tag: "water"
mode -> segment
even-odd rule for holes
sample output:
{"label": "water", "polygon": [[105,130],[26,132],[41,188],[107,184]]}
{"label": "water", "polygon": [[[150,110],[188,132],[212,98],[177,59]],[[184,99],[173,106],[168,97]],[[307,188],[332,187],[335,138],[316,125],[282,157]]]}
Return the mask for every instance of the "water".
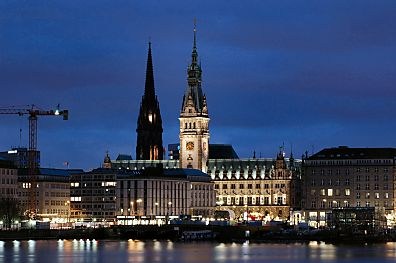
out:
{"label": "water", "polygon": [[168,262],[172,263],[185,262],[289,262],[297,263],[316,262],[354,262],[358,263],[371,262],[396,262],[396,243],[354,246],[335,245],[313,242],[305,244],[265,244],[245,243],[241,244],[231,243],[227,244],[206,242],[190,243],[177,243],[162,241],[151,241],[147,242],[128,240],[130,241],[119,241],[49,240],[31,241],[14,241],[0,242],[0,262],[10,263],[23,262],[55,263],[59,262],[108,262],[112,263],[121,262]]}

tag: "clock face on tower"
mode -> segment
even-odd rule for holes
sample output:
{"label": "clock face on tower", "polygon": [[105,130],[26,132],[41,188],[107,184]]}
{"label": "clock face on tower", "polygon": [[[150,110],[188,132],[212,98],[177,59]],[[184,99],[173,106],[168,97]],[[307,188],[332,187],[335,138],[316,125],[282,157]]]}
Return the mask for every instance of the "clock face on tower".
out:
{"label": "clock face on tower", "polygon": [[186,150],[193,150],[194,148],[194,142],[190,142],[192,141],[186,143]]}

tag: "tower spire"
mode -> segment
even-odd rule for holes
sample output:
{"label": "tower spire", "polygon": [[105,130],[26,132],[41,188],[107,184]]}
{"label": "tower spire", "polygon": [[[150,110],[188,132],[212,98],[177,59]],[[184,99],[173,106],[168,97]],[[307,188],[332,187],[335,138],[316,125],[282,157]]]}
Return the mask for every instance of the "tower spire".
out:
{"label": "tower spire", "polygon": [[193,49],[196,49],[196,18],[194,18],[194,31],[193,29],[194,33],[194,36]]}
{"label": "tower spire", "polygon": [[155,94],[154,84],[153,67],[152,59],[151,44],[151,40],[149,40],[148,45],[149,43],[147,62],[146,73],[145,88],[144,97],[145,95],[146,99],[150,99],[154,98]]}
{"label": "tower spire", "polygon": [[162,120],[159,105],[154,86],[154,78],[151,45],[151,40],[148,41],[148,52],[146,72],[145,88],[140,107],[136,130],[137,134],[136,159],[141,160],[157,160],[163,158],[162,133],[163,132],[162,125]]}
{"label": "tower spire", "polygon": [[197,35],[196,20],[194,19],[193,39],[192,60],[187,69],[187,87],[183,99],[179,122],[180,120],[180,132],[179,136],[180,140],[180,149],[179,164],[181,168],[189,168],[200,169],[205,172],[207,171],[207,165],[209,153],[209,140],[210,136],[209,131],[209,118],[206,98],[202,90],[202,72],[200,64],[198,64],[197,39]]}

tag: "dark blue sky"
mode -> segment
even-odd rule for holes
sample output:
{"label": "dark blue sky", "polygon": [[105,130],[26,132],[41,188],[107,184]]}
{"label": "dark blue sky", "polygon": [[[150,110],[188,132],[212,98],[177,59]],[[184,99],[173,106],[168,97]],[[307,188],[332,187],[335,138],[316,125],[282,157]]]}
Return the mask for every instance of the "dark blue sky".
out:
{"label": "dark blue sky", "polygon": [[[164,123],[163,144],[178,142],[178,119],[182,98],[186,85],[186,68],[191,59],[193,19],[197,17],[198,51],[203,70],[203,89],[207,96],[210,118],[211,143],[231,143],[241,158],[252,156],[253,150],[265,157],[274,157],[283,141],[289,153],[292,144],[295,155],[300,156],[306,150],[317,151],[324,147],[343,145],[363,147],[396,147],[396,122],[393,116],[396,111],[396,1],[336,1],[232,1],[119,1],[115,0],[75,1],[7,1],[0,1],[0,106],[35,104],[46,110],[59,104],[70,111],[70,120],[66,122],[54,117],[40,117],[38,146],[42,153],[42,167],[62,167],[63,161],[69,161],[71,167],[89,169],[99,166],[107,149],[113,159],[121,152],[135,155],[137,115],[144,86],[148,39],[152,41],[155,84]],[[0,115],[0,149],[6,150],[19,144],[19,129],[23,128],[22,145],[26,145],[28,140],[26,117]]]}

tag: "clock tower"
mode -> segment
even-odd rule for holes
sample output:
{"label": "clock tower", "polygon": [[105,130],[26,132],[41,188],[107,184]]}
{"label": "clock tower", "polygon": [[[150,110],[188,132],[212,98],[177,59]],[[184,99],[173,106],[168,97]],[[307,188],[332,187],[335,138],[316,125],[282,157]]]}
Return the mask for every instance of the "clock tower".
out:
{"label": "clock tower", "polygon": [[203,172],[207,172],[207,165],[209,150],[209,140],[210,136],[209,131],[209,118],[206,100],[206,96],[203,94],[201,86],[202,80],[202,72],[200,64],[198,62],[198,56],[196,44],[196,28],[194,24],[194,37],[192,55],[192,61],[187,70],[187,80],[188,84],[184,95],[179,119],[180,123],[180,152],[179,163],[181,168],[190,168],[202,170]]}

